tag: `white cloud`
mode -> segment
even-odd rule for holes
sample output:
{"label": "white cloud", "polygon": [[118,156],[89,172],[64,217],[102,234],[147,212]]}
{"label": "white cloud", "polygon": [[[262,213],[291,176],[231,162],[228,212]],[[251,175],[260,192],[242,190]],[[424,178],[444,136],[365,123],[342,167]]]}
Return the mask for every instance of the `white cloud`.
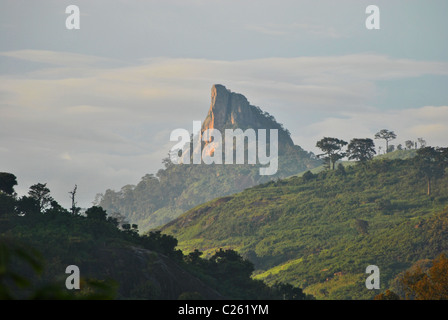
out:
{"label": "white cloud", "polygon": [[1,57],[2,56],[18,59],[45,64],[67,67],[73,68],[94,66],[96,67],[117,64],[123,64],[123,62],[115,59],[101,57],[82,54],[78,54],[69,52],[61,52],[45,50],[18,50],[14,51],[0,52]]}

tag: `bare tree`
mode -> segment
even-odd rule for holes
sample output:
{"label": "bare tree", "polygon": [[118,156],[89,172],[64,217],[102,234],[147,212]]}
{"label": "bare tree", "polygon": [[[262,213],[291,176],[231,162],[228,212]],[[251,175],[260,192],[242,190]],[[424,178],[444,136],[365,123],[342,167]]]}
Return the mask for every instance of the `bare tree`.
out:
{"label": "bare tree", "polygon": [[76,184],[72,192],[71,190],[69,193],[72,201],[71,212],[74,215],[78,214],[81,208],[77,207],[76,204],[75,198],[77,190],[77,186]]}

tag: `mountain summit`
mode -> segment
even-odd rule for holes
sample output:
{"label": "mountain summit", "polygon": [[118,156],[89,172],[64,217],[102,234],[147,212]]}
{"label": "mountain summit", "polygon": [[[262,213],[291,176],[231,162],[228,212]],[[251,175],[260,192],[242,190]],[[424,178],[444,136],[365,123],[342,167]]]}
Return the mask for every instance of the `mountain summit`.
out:
{"label": "mountain summit", "polygon": [[244,95],[232,92],[224,86],[219,84],[214,84],[211,90],[211,105],[207,115],[202,125],[201,133],[208,129],[216,129],[223,133],[225,129],[234,129],[238,128],[244,130],[249,128],[254,129],[279,129],[279,139],[282,144],[286,144],[290,146],[294,145],[289,133],[282,125],[277,122],[273,116],[266,112],[264,112],[258,107],[251,105]]}

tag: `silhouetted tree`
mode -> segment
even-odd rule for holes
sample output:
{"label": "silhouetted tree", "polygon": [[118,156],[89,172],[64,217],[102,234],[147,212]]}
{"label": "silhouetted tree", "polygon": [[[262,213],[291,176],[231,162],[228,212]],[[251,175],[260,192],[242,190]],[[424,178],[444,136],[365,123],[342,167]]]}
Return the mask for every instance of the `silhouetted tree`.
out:
{"label": "silhouetted tree", "polygon": [[70,208],[72,214],[75,215],[79,214],[81,208],[77,207],[76,204],[75,198],[77,190],[77,185],[75,185],[73,190],[69,192],[70,196],[72,202],[71,209]]}
{"label": "silhouetted tree", "polygon": [[39,201],[35,199],[27,196],[23,196],[17,201],[16,208],[16,213],[19,215],[24,215],[26,216],[38,214],[41,212],[40,207]]}
{"label": "silhouetted tree", "polygon": [[233,282],[241,280],[242,281],[246,281],[250,279],[250,276],[254,270],[253,264],[249,261],[244,259],[235,251],[231,249],[223,250],[221,247],[220,250],[215,252],[215,254],[209,259],[213,264],[214,274],[218,279],[231,281]]}
{"label": "silhouetted tree", "polygon": [[373,140],[368,138],[362,139],[354,138],[356,139],[352,139],[347,148],[348,158],[351,160],[355,159],[363,163],[367,161],[372,159],[375,154],[376,154],[375,147]]}
{"label": "silhouetted tree", "polygon": [[[141,242],[144,247],[148,249],[153,250],[164,253],[168,255],[177,257],[176,254],[175,248],[178,244],[177,239],[170,235],[162,234],[160,230],[156,230],[140,237]],[[130,230],[130,226],[129,224],[126,226],[127,230]],[[123,224],[123,229],[125,226]]]}
{"label": "silhouetted tree", "polygon": [[51,200],[50,206],[46,211],[45,213],[48,214],[68,214],[69,212],[69,211],[62,207],[57,201],[53,200],[52,202]]}
{"label": "silhouetted tree", "polygon": [[388,142],[396,138],[397,137],[395,133],[386,129],[383,129],[381,130],[375,134],[375,139],[382,139],[386,141],[386,153],[389,152],[389,147]]}
{"label": "silhouetted tree", "polygon": [[16,203],[15,199],[7,194],[0,192],[0,216],[2,215],[11,214],[15,211],[14,210]]}
{"label": "silhouetted tree", "polygon": [[391,152],[395,151],[395,146],[393,145],[389,145],[388,148],[387,152],[389,152],[387,153]]}
{"label": "silhouetted tree", "polygon": [[412,149],[414,145],[414,142],[410,140],[406,140],[408,141],[405,141],[405,145],[407,149]]}
{"label": "silhouetted tree", "polygon": [[444,172],[447,167],[448,167],[448,147],[440,147],[436,148],[438,160],[443,169]]}
{"label": "silhouetted tree", "polygon": [[117,228],[118,226],[122,226],[124,224],[128,224],[128,222],[124,216],[118,212],[114,212],[110,214],[109,212],[108,216],[108,220],[113,221],[117,221],[112,223],[117,224]]}
{"label": "silhouetted tree", "polygon": [[434,147],[428,147],[420,148],[417,152],[415,159],[419,173],[425,177],[427,181],[427,195],[430,196],[431,194],[431,184],[432,180],[438,177],[443,175],[443,166],[441,161],[440,154]]}
{"label": "silhouetted tree", "polygon": [[46,186],[46,182],[45,184],[39,183],[36,184],[31,186],[30,189],[28,193],[29,197],[37,201],[39,208],[40,212],[42,212],[49,207],[49,206],[54,199],[50,196],[50,191]]}
{"label": "silhouetted tree", "polygon": [[85,213],[87,217],[87,218],[102,221],[106,221],[107,216],[107,212],[101,207],[97,206],[92,206],[91,208],[87,209]]}
{"label": "silhouetted tree", "polygon": [[11,196],[14,192],[14,186],[17,185],[17,179],[15,175],[10,173],[2,172],[0,172],[0,192],[3,192]]}
{"label": "silhouetted tree", "polygon": [[185,255],[185,260],[189,263],[194,264],[198,264],[202,261],[200,258],[200,256],[204,253],[196,249],[192,252],[190,252],[186,257]]}
{"label": "silhouetted tree", "polygon": [[423,138],[419,138],[417,139],[420,144],[420,148],[422,148],[426,147],[426,142]]}
{"label": "silhouetted tree", "polygon": [[335,163],[339,160],[346,156],[346,153],[342,152],[342,147],[348,144],[347,142],[336,138],[325,137],[316,143],[316,147],[320,148],[324,153],[316,156],[323,159],[329,168],[335,169]]}

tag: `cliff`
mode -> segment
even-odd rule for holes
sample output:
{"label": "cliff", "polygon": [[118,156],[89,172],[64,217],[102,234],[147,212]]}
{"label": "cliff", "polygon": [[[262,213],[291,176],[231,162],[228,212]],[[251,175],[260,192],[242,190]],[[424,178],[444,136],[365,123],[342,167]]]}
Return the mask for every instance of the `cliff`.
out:
{"label": "cliff", "polygon": [[264,112],[258,107],[251,105],[244,95],[232,92],[224,86],[219,84],[214,84],[211,90],[211,105],[207,115],[202,125],[201,133],[208,129],[216,129],[223,133],[225,129],[240,129],[244,130],[250,128],[255,130],[262,129],[275,129],[279,130],[279,144],[284,145],[293,146],[294,144],[289,133],[281,124],[277,122],[273,116],[266,112]]}

